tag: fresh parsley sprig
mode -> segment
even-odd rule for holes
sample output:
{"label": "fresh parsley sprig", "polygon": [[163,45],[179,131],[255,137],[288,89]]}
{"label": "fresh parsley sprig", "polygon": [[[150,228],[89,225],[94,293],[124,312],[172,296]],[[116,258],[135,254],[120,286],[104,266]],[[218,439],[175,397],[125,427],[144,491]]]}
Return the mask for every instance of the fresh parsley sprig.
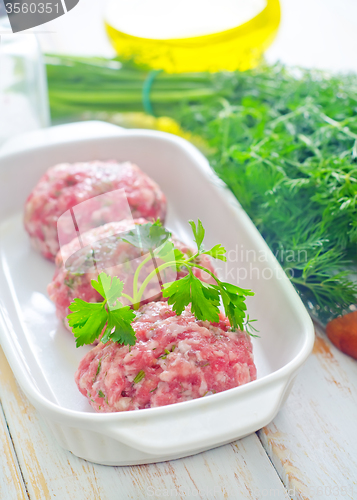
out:
{"label": "fresh parsley sprig", "polygon": [[[124,296],[132,305],[134,310],[138,308],[144,291],[153,278],[159,279],[163,295],[179,316],[190,303],[192,312],[198,320],[208,321],[218,323],[220,311],[219,307],[222,302],[226,314],[233,329],[245,329],[249,335],[254,336],[253,331],[257,331],[251,324],[254,320],[250,320],[246,313],[247,308],[245,303],[246,297],[255,295],[252,291],[220,280],[211,271],[200,264],[200,256],[207,255],[222,261],[226,261],[226,249],[219,244],[206,251],[203,245],[205,233],[202,223],[199,219],[197,225],[193,221],[189,221],[198,250],[188,257],[175,247],[170,239],[171,233],[164,228],[159,221],[138,226],[124,235],[121,239],[134,246],[141,249],[143,255],[148,254],[136,269],[134,276],[132,297],[123,293],[124,283],[116,277],[112,278],[103,272],[99,274],[98,281],[91,280],[92,287],[105,299],[100,303],[89,303],[77,298],[69,306],[71,312],[68,316],[69,324],[76,338],[77,347],[86,344],[91,344],[103,333],[101,340],[104,344],[110,340],[124,345],[135,345],[135,332],[131,324],[137,315],[129,306],[123,306],[119,299]],[[161,283],[160,272],[169,267],[179,270],[186,269],[188,274],[184,277],[170,283]],[[143,268],[151,259],[154,263],[155,267],[138,287],[139,275]],[[200,280],[193,272],[195,267],[209,274],[216,284],[209,284]],[[158,266],[157,261],[163,262]]]}
{"label": "fresh parsley sprig", "polygon": [[[218,322],[220,310],[219,307],[221,300],[226,314],[233,329],[240,328],[242,331],[251,321],[245,322],[246,312],[246,308],[245,300],[247,296],[253,296],[254,292],[220,280],[208,269],[198,264],[199,257],[204,254],[220,260],[226,262],[226,249],[219,244],[206,251],[204,250],[203,243],[205,232],[201,221],[198,219],[197,227],[193,221],[189,221],[192,229],[197,248],[197,252],[188,259],[176,261],[177,266],[185,267],[188,271],[188,275],[176,281],[169,283],[163,284],[163,296],[168,298],[168,303],[173,306],[173,310],[178,314],[181,314],[186,306],[191,304],[191,310],[197,319]],[[197,268],[207,273],[215,280],[216,284],[209,284],[200,280],[193,272],[193,268]]]}
{"label": "fresh parsley sprig", "polygon": [[92,344],[101,334],[106,324],[107,325],[100,341],[105,343],[111,340],[120,344],[135,345],[136,339],[135,333],[131,324],[136,316],[133,310],[128,306],[124,306],[119,300],[122,295],[124,283],[116,277],[112,278],[103,272],[98,275],[98,281],[91,280],[92,285],[103,298],[103,302],[97,303],[89,303],[81,299],[77,298],[70,304],[69,309],[72,312],[67,316],[69,325],[76,339],[76,345],[77,347],[87,344]]}

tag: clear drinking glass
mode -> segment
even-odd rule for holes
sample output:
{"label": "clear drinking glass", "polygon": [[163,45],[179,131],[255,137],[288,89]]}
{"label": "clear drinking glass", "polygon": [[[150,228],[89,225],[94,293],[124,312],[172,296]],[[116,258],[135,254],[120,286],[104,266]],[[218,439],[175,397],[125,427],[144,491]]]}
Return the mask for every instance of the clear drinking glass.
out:
{"label": "clear drinking glass", "polygon": [[12,34],[7,18],[0,18],[0,147],[6,141],[19,134],[49,126],[50,121],[46,78],[44,64],[37,39],[34,34]]}

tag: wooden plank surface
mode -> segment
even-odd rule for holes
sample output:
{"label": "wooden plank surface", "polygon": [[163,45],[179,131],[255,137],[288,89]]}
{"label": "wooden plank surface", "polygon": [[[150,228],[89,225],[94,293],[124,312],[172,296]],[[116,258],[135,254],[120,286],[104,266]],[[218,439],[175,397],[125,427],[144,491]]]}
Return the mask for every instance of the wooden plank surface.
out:
{"label": "wooden plank surface", "polygon": [[16,456],[1,405],[0,406],[0,499],[9,500],[27,500],[28,498],[23,480],[21,474]]}
{"label": "wooden plank surface", "polygon": [[357,499],[357,361],[343,354],[334,347],[323,332],[318,328],[313,352],[297,377],[292,392],[285,405],[273,422],[259,432],[259,436],[277,471],[294,499],[324,500]]}
{"label": "wooden plank surface", "polygon": [[280,500],[288,500],[289,498],[281,481],[255,433],[238,442],[188,458],[164,463],[132,467],[107,467],[85,462],[59,447],[38,414],[19,388],[3,353],[0,348],[0,396],[21,469],[26,482],[30,500],[116,500],[172,497],[176,498],[227,499],[238,499],[261,500],[269,494]]}

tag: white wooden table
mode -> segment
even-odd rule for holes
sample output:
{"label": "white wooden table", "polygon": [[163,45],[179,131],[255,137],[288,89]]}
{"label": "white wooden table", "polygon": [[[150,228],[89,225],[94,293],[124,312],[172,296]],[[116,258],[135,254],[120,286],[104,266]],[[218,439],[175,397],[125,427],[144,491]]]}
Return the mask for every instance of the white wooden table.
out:
{"label": "white wooden table", "polygon": [[228,445],[184,459],[158,464],[124,467],[106,467],[85,462],[59,447],[38,414],[18,387],[4,355],[0,349],[0,500],[117,500],[154,498],[247,499],[258,500],[266,498],[285,499],[357,499],[357,362],[335,349],[322,331],[317,330],[314,351],[297,377],[293,390],[285,405],[273,422],[255,434]]}

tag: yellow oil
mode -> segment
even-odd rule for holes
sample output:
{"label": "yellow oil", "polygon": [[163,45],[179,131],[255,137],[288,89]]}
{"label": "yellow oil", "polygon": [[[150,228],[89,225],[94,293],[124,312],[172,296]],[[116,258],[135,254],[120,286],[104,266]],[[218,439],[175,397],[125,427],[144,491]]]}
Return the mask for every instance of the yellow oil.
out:
{"label": "yellow oil", "polygon": [[137,36],[120,31],[114,27],[110,19],[106,19],[106,30],[113,46],[122,59],[131,60],[138,64],[142,64],[155,69],[162,69],[170,73],[205,71],[213,72],[223,70],[233,71],[238,69],[242,71],[255,67],[260,61],[264,52],[275,38],[280,20],[280,7],[279,0],[267,0],[265,7],[255,16],[246,22],[236,27],[213,34],[183,38],[166,38],[162,39]]}

